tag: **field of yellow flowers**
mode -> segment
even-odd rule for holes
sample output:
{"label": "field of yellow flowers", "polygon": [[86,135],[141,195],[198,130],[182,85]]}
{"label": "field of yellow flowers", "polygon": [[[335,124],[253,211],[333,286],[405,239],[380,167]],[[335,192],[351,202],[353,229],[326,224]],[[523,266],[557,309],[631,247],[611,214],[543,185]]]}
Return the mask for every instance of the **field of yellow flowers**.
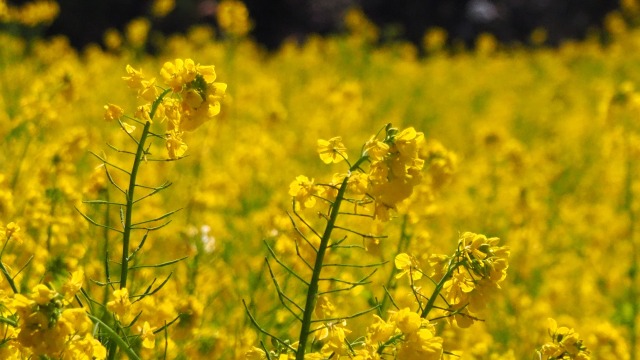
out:
{"label": "field of yellow flowers", "polygon": [[[427,32],[422,50],[401,41],[376,46],[377,30],[356,10],[346,16],[348,34],[307,39],[303,44],[289,43],[269,54],[246,36],[251,24],[242,2],[225,0],[218,20],[222,33],[196,26],[186,34],[150,39],[146,19],[132,21],[125,33],[107,32],[104,47],[93,45],[78,52],[62,37],[43,40],[0,33],[0,358],[5,359],[517,359],[637,359],[640,352],[640,233],[640,32],[627,27],[620,13],[608,16],[607,34],[555,48],[503,48],[489,36],[482,36],[473,50],[444,50],[442,30]],[[49,20],[58,11],[53,2],[39,2],[31,8],[13,9],[0,2],[0,20],[25,25]],[[163,49],[152,57],[141,49],[150,40]]]}

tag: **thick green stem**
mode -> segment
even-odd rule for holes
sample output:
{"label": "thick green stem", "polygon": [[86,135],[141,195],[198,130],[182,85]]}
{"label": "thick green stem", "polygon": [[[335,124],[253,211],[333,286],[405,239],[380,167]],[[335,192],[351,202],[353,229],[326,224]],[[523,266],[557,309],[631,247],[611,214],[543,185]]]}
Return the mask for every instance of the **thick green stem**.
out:
{"label": "thick green stem", "polygon": [[304,310],[302,325],[299,338],[298,349],[296,356],[296,360],[303,360],[304,358],[306,344],[310,333],[311,318],[314,311],[316,298],[318,291],[318,286],[320,275],[323,265],[323,261],[328,245],[339,211],[342,200],[347,187],[348,177],[345,177],[340,187],[335,201],[331,210],[329,221],[326,227],[319,246],[313,271],[307,294]]}
{"label": "thick green stem", "polygon": [[124,229],[123,235],[122,254],[121,272],[120,283],[120,288],[126,288],[128,271],[129,252],[129,248],[131,232],[132,215],[133,211],[134,195],[139,167],[143,159],[145,142],[149,133],[151,122],[147,121],[144,126],[142,134],[139,141],[130,176],[129,186],[126,196],[126,203]]}
{"label": "thick green stem", "polygon": [[[137,148],[130,175],[129,186],[126,195],[126,204],[123,235],[121,269],[120,284],[119,289],[126,288],[129,268],[128,264],[129,260],[129,250],[132,227],[132,219],[134,200],[134,196],[136,185],[138,171],[145,154],[145,144],[150,131],[151,121],[147,121],[144,126],[143,131],[137,145]],[[150,119],[153,119],[158,108],[162,102],[163,98],[171,92],[170,88],[163,91],[152,104],[149,114]],[[108,351],[108,359],[111,360],[115,359],[116,351],[116,342],[112,342]],[[133,358],[131,354],[135,355],[131,349],[125,349],[130,358]],[[105,239],[105,251],[108,251],[108,235]],[[92,319],[96,320],[104,326],[107,326],[99,320],[92,317]]]}
{"label": "thick green stem", "polygon": [[[305,354],[307,341],[310,334],[311,320],[314,311],[320,276],[323,265],[323,260],[328,247],[332,232],[334,228],[347,187],[349,176],[346,176],[340,186],[335,200],[332,206],[328,222],[320,242],[313,270],[312,277],[309,283],[298,344],[298,350],[296,354],[296,360],[303,360]],[[362,163],[368,159],[368,156],[364,155],[355,164],[350,167],[350,172],[355,171]]]}

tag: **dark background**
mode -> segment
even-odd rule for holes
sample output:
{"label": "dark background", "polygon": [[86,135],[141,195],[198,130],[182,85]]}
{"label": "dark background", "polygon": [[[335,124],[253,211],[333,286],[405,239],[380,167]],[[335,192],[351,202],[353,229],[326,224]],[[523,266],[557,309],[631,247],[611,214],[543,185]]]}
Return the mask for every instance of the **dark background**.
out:
{"label": "dark background", "polygon": [[[342,17],[350,7],[357,6],[382,30],[382,41],[399,38],[419,44],[426,29],[437,25],[447,30],[450,39],[455,39],[470,44],[480,32],[489,32],[495,35],[499,41],[506,43],[517,42],[527,44],[531,31],[542,26],[548,31],[547,45],[557,45],[566,39],[579,39],[584,37],[588,30],[601,27],[604,16],[620,5],[618,0],[395,0],[245,0],[255,27],[249,35],[269,49],[277,48],[284,38],[304,39],[310,33],[328,34],[343,31]],[[59,17],[46,31],[47,35],[66,34],[74,46],[81,47],[91,42],[101,43],[104,30],[111,27],[121,30],[130,19],[141,16],[150,16],[151,0],[58,0],[61,10]],[[216,0],[177,0],[175,10],[163,19],[152,19],[154,29],[166,33],[184,32],[192,25],[198,23],[215,24]],[[8,1],[15,6],[27,1]]]}

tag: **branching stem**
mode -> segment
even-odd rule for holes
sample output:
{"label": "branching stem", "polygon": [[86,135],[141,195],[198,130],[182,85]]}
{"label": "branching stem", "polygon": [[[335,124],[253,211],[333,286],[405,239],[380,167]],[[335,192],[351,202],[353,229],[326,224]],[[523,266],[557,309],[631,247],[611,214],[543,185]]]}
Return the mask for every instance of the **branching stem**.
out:
{"label": "branching stem", "polygon": [[142,160],[143,160],[144,146],[148,135],[151,122],[146,122],[141,136],[138,145],[131,172],[128,190],[126,194],[126,202],[122,250],[121,274],[120,281],[120,288],[126,288],[127,282],[129,255],[129,246],[132,229],[132,219],[134,196],[136,185],[137,174]]}
{"label": "branching stem", "polygon": [[[330,215],[319,245],[311,279],[309,283],[305,305],[302,323],[299,336],[298,349],[296,353],[296,360],[304,360],[305,350],[310,333],[311,319],[314,312],[315,304],[318,293],[318,287],[325,254],[328,247],[332,232],[335,227],[336,221],[340,212],[340,206],[344,197],[347,187],[349,176],[346,176],[340,186],[335,200],[331,208]],[[356,163],[351,166],[350,173],[358,168],[362,163],[368,159],[367,154],[360,157]]]}

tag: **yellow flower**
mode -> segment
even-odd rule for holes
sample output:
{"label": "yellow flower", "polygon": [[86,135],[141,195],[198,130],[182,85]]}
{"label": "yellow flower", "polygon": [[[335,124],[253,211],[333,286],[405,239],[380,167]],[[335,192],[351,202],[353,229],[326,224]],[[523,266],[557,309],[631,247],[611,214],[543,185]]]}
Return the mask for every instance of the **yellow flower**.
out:
{"label": "yellow flower", "polygon": [[128,124],[129,123],[123,122],[122,123],[123,130],[129,134],[133,133],[135,131],[136,127],[136,126]]}
{"label": "yellow flower", "polygon": [[158,97],[159,93],[158,89],[156,85],[156,80],[157,79],[153,78],[149,80],[142,80],[138,89],[138,96],[145,101],[152,102]]}
{"label": "yellow flower", "polygon": [[196,63],[190,59],[177,59],[173,62],[166,62],[161,69],[160,74],[166,84],[170,86],[174,93],[179,95],[179,99],[164,98],[164,113],[172,122],[169,126],[169,130],[178,129],[182,131],[192,131],[219,114],[221,110],[221,101],[226,96],[227,83],[214,82],[216,78],[215,67],[211,65],[205,66]]}
{"label": "yellow flower", "polygon": [[402,157],[417,157],[417,153],[419,145],[424,141],[424,135],[422,132],[418,132],[412,127],[403,130],[396,136],[395,141],[395,145]]}
{"label": "yellow flower", "polygon": [[168,153],[169,159],[177,159],[183,157],[187,151],[188,147],[182,140],[182,136],[176,131],[168,131],[166,135],[166,146]]}
{"label": "yellow flower", "polygon": [[114,300],[107,302],[107,309],[113,312],[120,317],[124,317],[128,313],[131,306],[131,303],[129,299],[129,294],[127,288],[118,289],[113,291]]}
{"label": "yellow flower", "polygon": [[497,284],[504,280],[508,266],[508,259],[510,252],[508,247],[500,247],[496,245],[499,243],[499,238],[486,238],[486,236],[469,232],[465,232],[461,237],[460,241],[463,252],[463,257],[467,259],[469,268],[477,275],[489,279]]}
{"label": "yellow flower", "polygon": [[92,329],[93,324],[90,319],[87,315],[86,310],[82,308],[74,308],[72,309],[66,309],[61,313],[60,321],[66,322],[66,323],[72,330],[72,332],[76,332],[81,334],[90,333]]}
{"label": "yellow flower", "polygon": [[365,145],[365,151],[369,156],[370,159],[374,161],[382,161],[389,152],[389,145],[381,141],[377,140],[374,135]]}
{"label": "yellow flower", "polygon": [[420,328],[422,324],[422,320],[419,314],[412,311],[408,308],[403,308],[396,313],[392,318],[399,330],[404,334],[411,334],[417,332]]}
{"label": "yellow flower", "polygon": [[240,36],[244,35],[250,31],[252,26],[247,8],[241,1],[231,0],[224,0],[219,3],[217,13],[216,13],[219,26],[226,32],[235,36]]}
{"label": "yellow flower", "polygon": [[361,172],[353,172],[348,180],[348,191],[354,194],[365,195],[369,186],[369,182],[368,175]]}
{"label": "yellow flower", "polygon": [[14,234],[20,231],[20,228],[16,223],[12,222],[11,222],[6,225],[5,232],[6,237],[9,238]]}
{"label": "yellow flower", "polygon": [[104,115],[104,119],[107,121],[111,121],[116,120],[123,116],[124,112],[122,108],[117,105],[113,104],[109,104],[104,106],[105,111]]}
{"label": "yellow flower", "polygon": [[346,148],[342,142],[342,138],[338,136],[339,137],[334,137],[328,140],[319,139],[317,142],[317,150],[321,159],[325,164],[336,163],[344,160],[348,158],[346,152]]}
{"label": "yellow flower", "polygon": [[153,15],[160,18],[165,16],[171,12],[175,7],[175,0],[154,0],[152,6],[151,11]]}
{"label": "yellow flower", "polygon": [[14,16],[20,23],[32,27],[42,24],[50,24],[57,16],[60,10],[56,1],[41,0],[39,1],[34,1],[28,2],[16,10]]}
{"label": "yellow flower", "polygon": [[345,353],[347,349],[345,342],[346,334],[352,332],[346,328],[346,320],[342,320],[342,321],[326,323],[317,336],[317,340],[324,340],[324,345],[321,351],[325,354],[335,353],[339,355]]}
{"label": "yellow flower", "polygon": [[303,208],[309,208],[313,207],[316,203],[316,199],[315,197],[318,193],[318,188],[314,183],[314,179],[310,179],[303,175],[299,175],[290,185],[289,188],[289,195],[293,196],[298,204]]}
{"label": "yellow flower", "polygon": [[63,285],[62,289],[62,293],[65,299],[69,301],[72,300],[75,295],[81,288],[83,284],[84,280],[84,272],[81,270],[77,270],[72,273],[70,279]]}
{"label": "yellow flower", "polygon": [[145,43],[147,39],[148,33],[151,27],[151,24],[148,19],[144,18],[136,18],[129,22],[126,27],[125,34],[126,32],[126,37],[130,44],[135,47],[142,47]]}
{"label": "yellow flower", "polygon": [[55,298],[58,293],[54,290],[49,289],[46,285],[42,284],[37,284],[32,290],[31,298],[39,305],[45,305]]}
{"label": "yellow flower", "polygon": [[130,76],[126,76],[122,78],[122,79],[126,81],[128,85],[131,89],[135,89],[137,90],[143,87],[143,82],[144,78],[141,70],[137,70],[135,69],[130,65],[126,65],[125,69],[127,73]]}
{"label": "yellow flower", "polygon": [[266,353],[261,349],[254,346],[250,350],[245,353],[245,360],[266,360],[267,358]]}
{"label": "yellow flower", "polygon": [[103,41],[107,49],[112,50],[118,50],[122,45],[122,37],[118,31],[119,30],[117,30],[113,28],[108,28],[105,32],[103,36]]}
{"label": "yellow flower", "polygon": [[399,347],[398,352],[398,359],[409,360],[437,360],[441,359],[443,352],[443,339],[440,337],[435,337],[430,329],[421,329],[416,332],[406,336],[404,340]]}
{"label": "yellow flower", "polygon": [[155,335],[152,330],[149,323],[145,321],[141,329],[140,336],[142,341],[142,345],[144,348],[151,349],[155,347]]}
{"label": "yellow flower", "polygon": [[185,104],[192,108],[196,109],[201,105],[204,100],[200,94],[199,92],[198,92],[194,89],[190,89],[185,92],[184,96],[184,100]]}
{"label": "yellow flower", "polygon": [[329,300],[328,296],[319,296],[316,302],[315,313],[318,319],[323,319],[331,317],[335,311],[335,307]]}
{"label": "yellow flower", "polygon": [[444,283],[442,293],[449,303],[456,304],[466,303],[470,292],[474,290],[475,287],[474,280],[464,266],[459,266],[453,273],[453,275]]}
{"label": "yellow flower", "polygon": [[67,348],[62,355],[62,360],[90,359],[103,360],[106,358],[106,350],[103,345],[90,334],[92,333],[88,333],[83,337],[77,336],[73,336],[67,344]]}
{"label": "yellow flower", "polygon": [[207,84],[209,84],[213,83],[216,79],[215,67],[212,65],[202,65],[198,64],[197,66],[196,64],[196,70],[203,78]]}
{"label": "yellow flower", "polygon": [[182,60],[176,58],[174,62],[165,62],[160,72],[160,73],[166,84],[170,86],[174,92],[179,93],[184,86],[194,80],[196,76],[196,67],[194,61],[191,59]]}
{"label": "yellow flower", "polygon": [[400,278],[406,274],[410,273],[413,281],[421,279],[423,274],[419,267],[419,264],[415,258],[405,253],[401,253],[396,256],[394,261],[396,269],[401,270],[396,276],[396,278]]}
{"label": "yellow flower", "polygon": [[395,331],[395,327],[393,323],[386,322],[381,318],[375,314],[373,315],[375,322],[367,328],[367,336],[371,343],[381,343],[387,340],[393,335]]}
{"label": "yellow flower", "polygon": [[553,318],[548,318],[549,330],[553,342],[543,345],[541,351],[542,355],[549,356],[544,359],[573,359],[586,360],[590,359],[590,351],[583,345],[583,341],[579,339],[579,335],[572,329],[565,327],[558,327],[556,322]]}
{"label": "yellow flower", "polygon": [[10,223],[6,225],[5,232],[5,236],[7,240],[12,239],[16,240],[17,242],[21,244],[22,242],[21,236],[19,234],[21,229],[16,223],[12,222],[10,222]]}

